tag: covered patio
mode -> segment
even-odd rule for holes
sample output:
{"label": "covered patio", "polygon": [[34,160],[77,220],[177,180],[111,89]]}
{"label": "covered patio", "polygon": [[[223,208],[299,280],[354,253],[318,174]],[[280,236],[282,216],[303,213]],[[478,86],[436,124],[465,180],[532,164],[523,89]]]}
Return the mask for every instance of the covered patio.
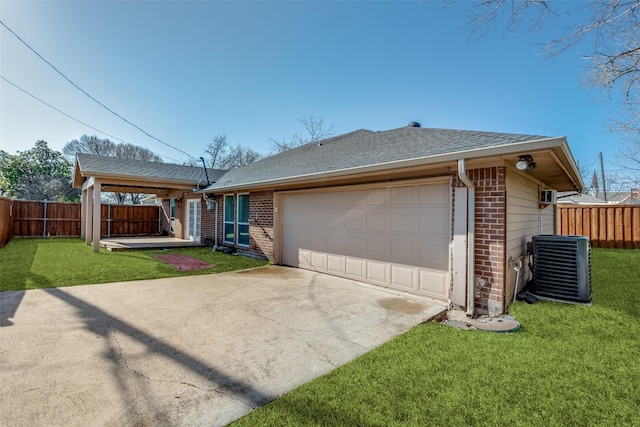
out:
{"label": "covered patio", "polygon": [[[89,245],[93,245],[93,251],[98,254],[101,243],[109,243],[111,247],[123,249],[129,246],[146,247],[168,247],[165,245],[184,245],[190,240],[194,246],[200,246],[199,237],[192,233],[189,226],[199,229],[199,221],[196,225],[196,215],[190,218],[188,212],[177,209],[175,220],[179,223],[172,242],[155,238],[145,243],[141,242],[115,243],[112,238],[101,240],[101,198],[103,192],[112,192],[146,194],[154,194],[161,201],[188,199],[200,201],[201,196],[194,194],[194,190],[218,178],[224,171],[199,167],[94,155],[78,153],[76,157],[73,184],[75,188],[82,188],[81,209],[81,237]],[[169,224],[173,218],[164,210],[164,220]],[[163,203],[163,208],[170,205]],[[143,246],[152,244],[157,246]],[[183,207],[186,211],[186,202]]]}

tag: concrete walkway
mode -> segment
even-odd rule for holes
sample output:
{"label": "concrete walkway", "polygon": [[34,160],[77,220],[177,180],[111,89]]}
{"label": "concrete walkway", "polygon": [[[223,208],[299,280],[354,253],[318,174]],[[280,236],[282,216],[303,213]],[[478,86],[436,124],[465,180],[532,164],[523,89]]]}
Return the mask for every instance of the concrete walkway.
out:
{"label": "concrete walkway", "polygon": [[424,301],[341,279],[298,269],[271,266],[242,272],[86,286],[0,293],[0,314],[12,313],[0,330],[0,418],[5,426],[155,426],[159,425],[204,426],[225,425],[301,384],[332,370],[418,324],[444,311],[444,307],[431,305]]}

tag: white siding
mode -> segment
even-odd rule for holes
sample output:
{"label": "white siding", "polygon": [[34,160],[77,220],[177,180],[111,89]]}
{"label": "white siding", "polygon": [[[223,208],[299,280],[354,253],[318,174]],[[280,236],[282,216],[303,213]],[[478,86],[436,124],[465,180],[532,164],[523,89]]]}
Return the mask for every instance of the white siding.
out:
{"label": "white siding", "polygon": [[[554,220],[554,206],[549,206],[543,209],[539,208],[538,193],[542,185],[534,181],[528,176],[513,169],[508,169],[506,182],[507,186],[507,223],[506,252],[507,262],[505,280],[507,301],[512,301],[516,274],[509,261],[526,252],[528,242],[532,241],[532,235],[543,234],[554,234],[555,227]],[[527,257],[523,261],[523,268],[520,272],[519,283],[519,290],[523,287],[529,277],[529,269],[526,264]]]}

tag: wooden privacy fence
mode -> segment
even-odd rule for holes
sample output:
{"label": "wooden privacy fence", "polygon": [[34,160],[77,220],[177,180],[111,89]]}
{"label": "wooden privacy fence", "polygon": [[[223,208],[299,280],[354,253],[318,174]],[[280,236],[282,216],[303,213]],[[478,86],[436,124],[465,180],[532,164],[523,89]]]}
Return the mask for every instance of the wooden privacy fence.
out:
{"label": "wooden privacy fence", "polygon": [[12,227],[11,206],[11,200],[0,196],[0,247],[2,247],[10,240],[11,236]]}
{"label": "wooden privacy fence", "polygon": [[640,249],[640,205],[573,205],[569,206],[557,206],[557,233],[564,235],[583,235],[590,238],[592,247],[630,249]]}
{"label": "wooden privacy fence", "polygon": [[[0,197],[0,219],[3,223],[0,227],[0,244],[5,231],[8,235],[5,242],[12,237],[76,237],[81,235],[81,205],[77,203],[68,203],[41,201],[11,200]],[[161,207],[153,205],[121,205],[101,204],[101,235],[105,237],[122,236],[159,235],[161,231]]]}

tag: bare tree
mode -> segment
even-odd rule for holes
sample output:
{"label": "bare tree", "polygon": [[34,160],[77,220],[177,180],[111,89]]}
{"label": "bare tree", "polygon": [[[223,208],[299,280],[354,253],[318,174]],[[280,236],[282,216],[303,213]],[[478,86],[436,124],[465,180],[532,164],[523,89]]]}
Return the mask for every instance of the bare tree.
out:
{"label": "bare tree", "polygon": [[227,170],[241,167],[262,159],[264,156],[251,148],[240,145],[231,146],[227,138],[226,134],[221,134],[214,137],[211,143],[207,145],[205,151],[207,167]]}
{"label": "bare tree", "polygon": [[330,137],[334,134],[334,124],[326,125],[323,117],[318,119],[313,116],[307,116],[295,119],[304,126],[306,133],[295,133],[289,140],[283,139],[280,142],[272,138],[268,140],[273,146],[276,152],[281,152]]}
{"label": "bare tree", "polygon": [[229,149],[228,153],[224,156],[220,162],[220,169],[232,169],[242,167],[262,159],[263,155],[250,148],[239,145],[235,145]]}
{"label": "bare tree", "polygon": [[[120,143],[115,143],[107,139],[102,139],[96,136],[90,136],[84,135],[78,140],[73,140],[67,143],[63,148],[63,153],[69,157],[75,157],[76,153],[83,153],[127,159],[159,162],[163,162],[162,158],[147,148],[124,142]],[[109,193],[109,197],[116,203],[123,204],[127,201],[127,193]],[[139,204],[140,198],[140,194],[136,193],[128,193],[131,200],[132,204]]]}
{"label": "bare tree", "polygon": [[79,140],[76,139],[68,142],[63,148],[63,152],[66,156],[74,158],[77,152],[83,153],[94,154],[104,156],[115,156],[116,143],[113,142],[108,139],[102,139],[96,136],[83,135]]}
{"label": "bare tree", "polygon": [[[562,53],[582,42],[588,42],[589,52],[582,55],[589,65],[584,84],[600,89],[606,96],[620,103],[620,110],[617,118],[612,119],[611,129],[627,135],[630,144],[623,150],[623,158],[628,161],[627,166],[640,164],[640,88],[640,0],[591,0],[587,2],[562,3],[565,7],[560,11],[559,0],[477,0],[472,2],[469,23],[472,35],[480,37],[491,31],[502,19],[506,17],[505,29],[512,32],[518,30],[522,24],[528,24],[529,30],[537,30],[544,25],[557,23],[564,26],[564,32],[560,37],[539,43],[545,54],[551,57]],[[584,10],[590,10],[590,15],[585,19]],[[448,3],[457,3],[461,0],[453,0]],[[567,10],[567,5],[572,5],[572,9]]]}
{"label": "bare tree", "polygon": [[223,169],[220,164],[223,158],[228,149],[229,143],[226,134],[223,133],[215,136],[205,149],[204,153],[206,157],[207,167],[219,169]]}

